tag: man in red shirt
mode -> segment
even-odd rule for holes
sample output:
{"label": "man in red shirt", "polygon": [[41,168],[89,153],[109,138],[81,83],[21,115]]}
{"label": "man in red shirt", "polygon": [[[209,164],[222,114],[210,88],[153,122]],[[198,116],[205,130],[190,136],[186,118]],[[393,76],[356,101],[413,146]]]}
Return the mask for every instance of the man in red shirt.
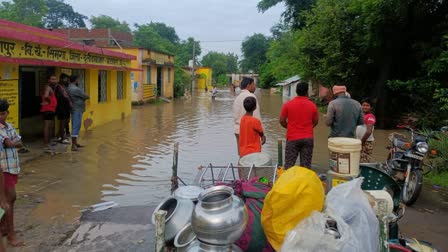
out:
{"label": "man in red shirt", "polygon": [[282,108],[280,116],[280,124],[287,129],[285,155],[285,164],[284,168],[287,169],[295,165],[298,156],[300,153],[300,166],[304,167],[311,168],[312,155],[314,143],[313,136],[313,128],[317,125],[319,120],[317,107],[308,97],[308,83],[304,82],[299,82],[296,87],[297,97],[287,102]]}

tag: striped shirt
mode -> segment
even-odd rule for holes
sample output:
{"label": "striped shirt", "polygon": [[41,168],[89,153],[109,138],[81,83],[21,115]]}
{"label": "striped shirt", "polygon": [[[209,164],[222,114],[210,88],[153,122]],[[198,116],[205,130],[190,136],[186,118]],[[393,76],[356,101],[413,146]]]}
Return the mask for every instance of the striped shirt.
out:
{"label": "striped shirt", "polygon": [[12,124],[7,123],[4,125],[0,123],[0,140],[2,144],[1,148],[0,161],[0,167],[2,171],[12,174],[19,174],[20,170],[18,153],[16,148],[12,148],[6,147],[4,143],[7,138],[12,141],[18,136],[14,127]]}

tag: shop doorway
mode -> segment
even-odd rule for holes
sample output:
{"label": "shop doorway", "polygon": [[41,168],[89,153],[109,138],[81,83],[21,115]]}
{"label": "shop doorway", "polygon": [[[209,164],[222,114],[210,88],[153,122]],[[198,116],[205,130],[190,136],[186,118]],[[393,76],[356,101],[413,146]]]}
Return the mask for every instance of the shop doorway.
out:
{"label": "shop doorway", "polygon": [[157,67],[157,95],[159,98],[162,94],[162,88],[163,80],[162,69],[161,67]]}
{"label": "shop doorway", "polygon": [[20,133],[25,139],[36,138],[40,138],[42,134],[42,121],[40,113],[41,91],[45,86],[47,82],[47,78],[48,74],[53,72],[55,68],[47,67],[41,67],[28,66],[19,68],[19,101]]}

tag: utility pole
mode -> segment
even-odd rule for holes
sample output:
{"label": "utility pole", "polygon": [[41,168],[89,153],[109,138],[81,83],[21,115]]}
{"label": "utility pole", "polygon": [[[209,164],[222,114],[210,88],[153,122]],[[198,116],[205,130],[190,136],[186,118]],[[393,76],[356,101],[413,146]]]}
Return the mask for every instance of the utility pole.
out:
{"label": "utility pole", "polygon": [[191,97],[193,97],[193,88],[195,85],[195,42],[193,39],[193,45],[192,60],[193,60],[192,65],[192,75],[191,92]]}

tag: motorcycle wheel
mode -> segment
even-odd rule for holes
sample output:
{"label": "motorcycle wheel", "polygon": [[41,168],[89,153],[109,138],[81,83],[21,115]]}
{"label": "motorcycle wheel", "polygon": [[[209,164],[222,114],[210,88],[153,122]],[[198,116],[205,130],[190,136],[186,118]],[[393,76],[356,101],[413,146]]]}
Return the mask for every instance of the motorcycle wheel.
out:
{"label": "motorcycle wheel", "polygon": [[411,172],[407,186],[402,188],[402,201],[408,206],[412,205],[417,200],[422,189],[423,177],[421,170],[414,170],[416,171]]}

